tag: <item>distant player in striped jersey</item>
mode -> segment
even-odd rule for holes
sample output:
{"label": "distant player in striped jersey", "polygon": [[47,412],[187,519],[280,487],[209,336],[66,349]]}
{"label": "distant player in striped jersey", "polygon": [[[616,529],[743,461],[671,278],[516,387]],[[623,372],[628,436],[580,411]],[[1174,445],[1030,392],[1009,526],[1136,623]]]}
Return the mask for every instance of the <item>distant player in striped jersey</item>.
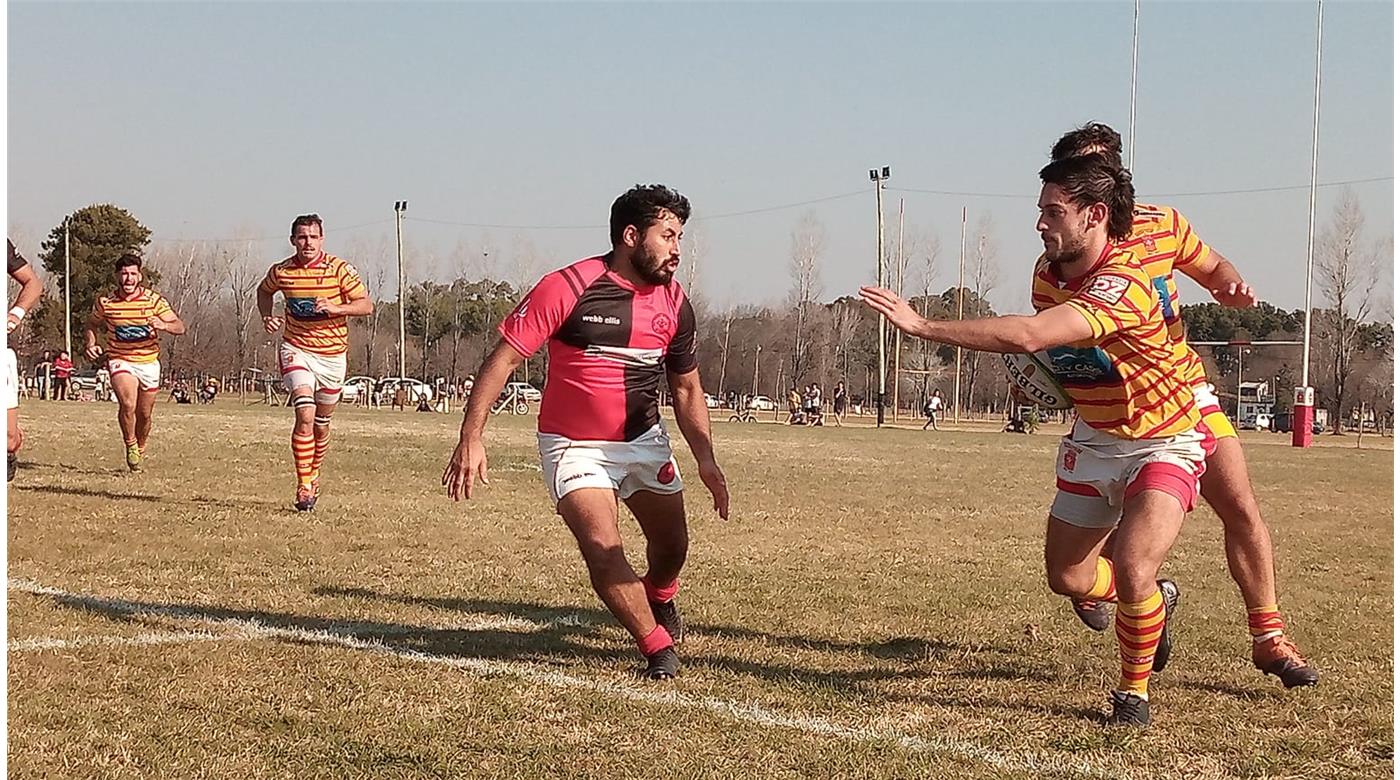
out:
{"label": "distant player in striped jersey", "polygon": [[160,387],[159,334],[163,332],[177,336],[185,333],[186,327],[166,300],[159,294],[143,286],[142,258],[135,254],[125,254],[116,263],[117,290],[111,295],[98,298],[85,329],[85,353],[90,360],[98,360],[104,351],[97,338],[98,330],[106,333],[106,355],[112,390],[118,401],[118,419],[125,446],[127,467],[132,471],[140,470],[151,432],[153,409]]}
{"label": "distant player in striped jersey", "polygon": [[[1056,377],[1073,400],[1078,417],[1057,455],[1057,492],[1048,519],[1045,550],[1047,577],[1053,591],[1077,597],[1115,598],[1121,676],[1111,695],[1110,725],[1148,725],[1148,681],[1152,672],[1163,667],[1171,650],[1166,622],[1178,593],[1175,583],[1155,577],[1195,501],[1209,439],[1188,384],[1178,368],[1159,299],[1149,279],[1132,254],[1114,245],[1131,232],[1133,196],[1130,174],[1105,157],[1089,156],[1054,162],[1042,169],[1038,227],[1046,252],[1036,266],[1033,299],[1037,314],[948,322],[926,320],[887,289],[862,288],[862,298],[904,332],[936,342],[993,352],[1034,352],[1048,349]],[[1120,537],[1117,577],[1098,553],[1115,525]]]}
{"label": "distant player in striped jersey", "polygon": [[[1135,208],[1132,236],[1121,245],[1138,257],[1160,298],[1168,328],[1178,346],[1178,360],[1196,394],[1198,407],[1218,444],[1207,456],[1208,470],[1201,482],[1201,495],[1223,521],[1227,562],[1247,608],[1247,624],[1252,637],[1252,661],[1263,672],[1277,675],[1285,687],[1315,685],[1320,677],[1289,638],[1278,605],[1272,542],[1252,488],[1240,439],[1208,381],[1200,356],[1186,343],[1185,326],[1181,319],[1174,272],[1179,270],[1202,286],[1222,305],[1247,309],[1255,304],[1255,294],[1232,263],[1201,241],[1184,215],[1173,208],[1139,203]],[[1108,125],[1091,123],[1066,134],[1052,148],[1052,158],[1057,160],[1085,154],[1103,154],[1121,163],[1121,136]],[[1101,601],[1075,604],[1075,610],[1088,626],[1100,631],[1107,627],[1109,613]]]}
{"label": "distant player in striped jersey", "polygon": [[19,424],[18,412],[19,398],[19,381],[17,356],[9,344],[10,339],[26,314],[39,302],[43,292],[43,285],[25,258],[17,252],[12,241],[8,241],[7,269],[9,277],[21,285],[16,301],[7,316],[7,341],[5,355],[4,393],[7,413],[7,481],[13,480],[16,469],[17,453],[23,443],[23,434]]}
{"label": "distant player in striped jersey", "polygon": [[[257,300],[266,333],[284,332],[279,352],[279,365],[295,414],[291,446],[296,476],[295,508],[299,511],[313,510],[319,494],[320,472],[328,447],[332,419],[345,377],[348,346],[347,316],[366,316],[373,312],[373,302],[357,271],[342,259],[323,252],[322,220],[315,214],[298,216],[292,223],[290,241],[296,252],[271,267],[257,290]],[[285,318],[273,315],[274,295],[281,291],[285,301]]]}

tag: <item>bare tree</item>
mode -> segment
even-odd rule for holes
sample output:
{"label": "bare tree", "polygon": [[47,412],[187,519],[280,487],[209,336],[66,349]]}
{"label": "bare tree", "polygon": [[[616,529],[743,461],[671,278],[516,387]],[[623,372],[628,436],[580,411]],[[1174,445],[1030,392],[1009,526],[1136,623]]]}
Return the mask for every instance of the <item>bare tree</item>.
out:
{"label": "bare tree", "polygon": [[796,311],[796,324],[792,357],[792,382],[800,382],[808,367],[810,336],[807,332],[809,308],[822,292],[819,261],[826,248],[826,232],[813,211],[808,211],[802,215],[791,235],[790,269],[792,276],[791,301]]}
{"label": "bare tree", "polygon": [[1362,325],[1371,318],[1382,257],[1392,254],[1393,249],[1387,240],[1366,247],[1362,234],[1366,219],[1355,194],[1350,188],[1344,190],[1333,212],[1331,223],[1319,240],[1319,250],[1314,275],[1326,304],[1321,322],[1328,368],[1326,394],[1334,433],[1341,433],[1343,422],[1342,416],[1353,372],[1353,359],[1364,347],[1358,336]]}
{"label": "bare tree", "polygon": [[841,381],[849,381],[850,371],[851,348],[861,320],[861,312],[859,304],[846,300],[838,300],[832,306],[832,332],[836,357],[840,364]]}
{"label": "bare tree", "polygon": [[240,371],[249,365],[250,327],[253,313],[258,308],[254,292],[268,270],[257,260],[253,240],[243,242],[231,259],[226,280],[231,300],[235,341],[235,354],[237,367]]}
{"label": "bare tree", "polygon": [[[197,242],[158,246],[151,254],[150,263],[161,274],[161,292],[187,324],[188,331],[181,345],[179,340],[169,340],[166,350],[168,365],[189,369],[209,368],[219,358],[208,349],[212,331],[205,325],[217,319],[216,303],[231,252],[227,248],[219,249]],[[199,363],[181,356],[186,350],[199,359]]]}
{"label": "bare tree", "polygon": [[[920,231],[911,248],[913,259],[919,271],[920,314],[927,318],[930,312],[932,295],[937,274],[937,263],[941,250],[941,242],[937,234],[930,230],[926,232]],[[920,382],[920,399],[926,399],[929,395],[929,384],[934,354],[931,342],[920,339],[919,367],[922,372]]]}
{"label": "bare tree", "polygon": [[[1000,270],[997,260],[997,246],[992,235],[994,224],[990,215],[984,214],[979,219],[976,231],[978,238],[971,264],[969,281],[974,300],[987,302],[990,294],[1001,282]],[[978,372],[982,362],[983,353],[973,350],[967,350],[964,356],[967,379],[966,386],[967,390],[964,408],[971,409],[977,384]]]}

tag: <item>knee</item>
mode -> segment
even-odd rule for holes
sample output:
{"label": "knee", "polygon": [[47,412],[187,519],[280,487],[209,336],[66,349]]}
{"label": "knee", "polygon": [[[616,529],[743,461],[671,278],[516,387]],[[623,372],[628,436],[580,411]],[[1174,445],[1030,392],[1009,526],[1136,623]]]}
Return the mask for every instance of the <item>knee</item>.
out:
{"label": "knee", "polygon": [[1149,566],[1137,561],[1115,561],[1115,585],[1118,592],[1120,601],[1136,602],[1145,599],[1156,587],[1157,568]]}
{"label": "knee", "polygon": [[590,571],[596,576],[617,570],[628,565],[620,542],[587,538],[579,540],[579,549]]}
{"label": "knee", "polygon": [[1068,596],[1078,596],[1089,592],[1093,586],[1093,572],[1086,573],[1076,569],[1068,567],[1052,566],[1047,563],[1046,573],[1048,586],[1051,591],[1059,595]]}

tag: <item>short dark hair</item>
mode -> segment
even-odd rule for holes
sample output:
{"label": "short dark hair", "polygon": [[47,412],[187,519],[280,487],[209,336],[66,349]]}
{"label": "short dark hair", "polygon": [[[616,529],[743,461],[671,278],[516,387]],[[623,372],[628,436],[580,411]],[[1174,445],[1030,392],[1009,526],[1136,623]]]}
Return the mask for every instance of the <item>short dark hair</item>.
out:
{"label": "short dark hair", "polygon": [[141,256],[135,253],[129,253],[122,254],[115,263],[114,270],[119,272],[123,268],[134,266],[140,269],[143,265],[143,260]]}
{"label": "short dark hair", "polygon": [[1121,166],[1122,142],[1121,135],[1111,127],[1102,123],[1090,122],[1063,135],[1052,147],[1051,158],[1056,161],[1084,155],[1087,150],[1093,149],[1107,156]]}
{"label": "short dark hair", "polygon": [[324,231],[322,219],[315,213],[297,216],[293,221],[291,225],[290,233],[294,236],[298,227],[314,225],[318,228],[318,232],[324,235]]}
{"label": "short dark hair", "polygon": [[687,198],[674,189],[661,184],[643,185],[638,184],[617,198],[612,205],[610,219],[610,237],[613,245],[620,244],[625,227],[632,225],[642,232],[659,221],[661,212],[667,211],[675,215],[683,225],[690,216],[690,204]]}
{"label": "short dark hair", "polygon": [[1110,239],[1123,240],[1131,234],[1135,194],[1131,174],[1104,153],[1058,159],[1039,171],[1042,183],[1059,185],[1079,208],[1084,208],[1100,202],[1109,208],[1108,233]]}

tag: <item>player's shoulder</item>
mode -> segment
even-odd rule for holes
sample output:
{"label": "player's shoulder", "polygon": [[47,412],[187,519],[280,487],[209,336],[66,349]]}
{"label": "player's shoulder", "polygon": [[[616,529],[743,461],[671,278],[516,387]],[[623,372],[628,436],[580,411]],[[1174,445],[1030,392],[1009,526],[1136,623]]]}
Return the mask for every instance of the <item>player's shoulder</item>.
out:
{"label": "player's shoulder", "polygon": [[1177,224],[1185,222],[1185,216],[1176,208],[1169,206],[1145,203],[1136,203],[1134,207],[1133,227],[1135,232],[1144,228],[1172,230]]}
{"label": "player's shoulder", "polygon": [[290,256],[272,263],[269,269],[269,274],[279,274],[287,270],[295,259],[295,256]]}
{"label": "player's shoulder", "polygon": [[536,291],[569,294],[575,297],[581,296],[585,290],[604,276],[608,268],[605,256],[595,256],[578,260],[545,274],[535,286]]}

